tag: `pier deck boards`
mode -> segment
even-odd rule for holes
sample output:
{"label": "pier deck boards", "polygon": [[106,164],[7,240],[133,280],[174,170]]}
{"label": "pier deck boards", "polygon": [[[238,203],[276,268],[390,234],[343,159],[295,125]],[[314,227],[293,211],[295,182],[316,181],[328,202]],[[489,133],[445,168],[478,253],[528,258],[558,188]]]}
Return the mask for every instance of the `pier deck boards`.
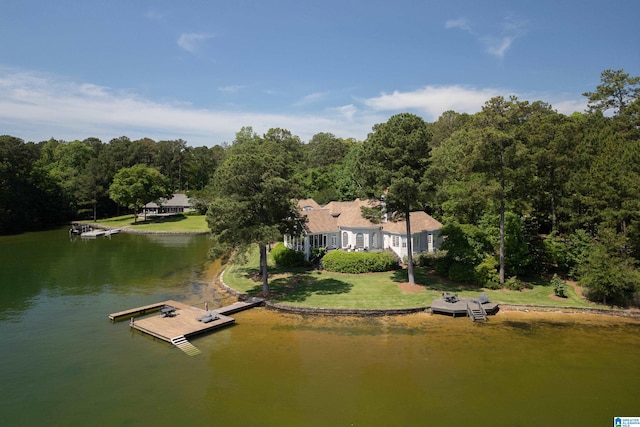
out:
{"label": "pier deck boards", "polygon": [[168,302],[164,302],[160,302],[144,306],[113,313],[109,315],[110,320],[115,321],[120,320],[124,318],[128,318],[146,314],[151,312],[158,311]]}
{"label": "pier deck boards", "polygon": [[190,306],[174,301],[166,301],[162,304],[171,305],[177,309],[172,316],[166,317],[159,315],[152,316],[134,321],[131,327],[168,342],[173,338],[180,336],[188,337],[194,335],[217,329],[235,322],[233,318],[220,314],[216,320],[206,323],[198,321],[197,318],[207,314],[205,310]]}
{"label": "pier deck boards", "polygon": [[129,326],[142,332],[171,343],[174,338],[182,336],[187,337],[217,329],[236,322],[236,320],[226,315],[254,307],[264,303],[263,299],[256,298],[246,301],[237,302],[230,305],[208,311],[217,315],[217,319],[205,323],[197,320],[207,314],[206,310],[188,305],[174,300],[169,300],[110,314],[109,318],[113,321],[125,318],[130,318],[160,310],[166,306],[175,307],[175,311],[170,317],[159,314],[135,320]]}
{"label": "pier deck boards", "polygon": [[251,308],[260,305],[264,302],[264,298],[254,298],[244,301],[239,301],[230,305],[216,309],[210,310],[223,315],[231,314]]}
{"label": "pier deck boards", "polygon": [[[455,317],[460,316],[467,316],[467,303],[472,301],[472,298],[463,298],[454,303],[447,302],[442,298],[434,300],[431,305],[431,309],[432,313],[445,314],[451,315]],[[482,305],[486,312],[486,313],[491,315],[496,313],[499,309],[499,305],[496,303],[489,302]]]}

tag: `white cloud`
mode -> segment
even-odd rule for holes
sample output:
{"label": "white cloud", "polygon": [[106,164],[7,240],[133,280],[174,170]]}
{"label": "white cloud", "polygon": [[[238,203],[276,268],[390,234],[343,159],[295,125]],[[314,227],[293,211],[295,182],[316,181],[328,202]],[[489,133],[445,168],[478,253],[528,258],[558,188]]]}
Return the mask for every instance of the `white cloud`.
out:
{"label": "white cloud", "polygon": [[177,42],[178,46],[190,53],[195,54],[207,40],[213,38],[214,36],[210,34],[202,33],[182,33],[179,38]]}
{"label": "white cloud", "polygon": [[364,101],[365,105],[377,111],[397,111],[410,110],[422,112],[427,115],[429,120],[436,120],[444,111],[451,110],[462,112],[473,113],[479,111],[486,101],[495,96],[505,94],[503,90],[491,88],[483,89],[469,88],[456,85],[452,86],[427,86],[413,91],[403,92],[395,91],[389,95],[384,93],[377,97],[371,98]]}
{"label": "white cloud", "polygon": [[[182,138],[193,146],[209,146],[233,141],[236,132],[244,126],[252,126],[257,133],[264,133],[270,128],[281,127],[289,130],[303,140],[308,140],[318,132],[329,132],[344,138],[364,139],[374,124],[386,122],[390,115],[405,111],[413,111],[424,116],[427,121],[434,121],[446,110],[471,113],[479,111],[486,101],[497,95],[507,96],[512,92],[497,88],[476,88],[460,86],[428,86],[411,91],[396,91],[336,107],[329,107],[307,114],[299,114],[295,112],[273,113],[266,111],[248,111],[196,108],[185,102],[160,102],[142,97],[137,94],[88,83],[76,83],[54,76],[0,68],[0,128],[4,133],[35,142],[54,138],[68,140],[82,139],[95,136],[106,142],[115,137],[125,135],[132,139],[147,137],[157,140]],[[569,94],[542,94],[530,93],[525,95],[516,94],[520,100],[544,100],[564,115],[576,111],[585,111],[586,101],[573,99]]]}
{"label": "white cloud", "polygon": [[467,31],[472,33],[472,29],[468,22],[466,18],[458,18],[458,19],[446,21],[445,26],[446,30],[447,29],[455,28]]}
{"label": "white cloud", "polygon": [[305,96],[300,100],[293,104],[298,107],[307,105],[312,104],[320,100],[326,96],[326,93],[321,92],[317,92]]}
{"label": "white cloud", "polygon": [[567,93],[535,93],[533,94],[525,94],[518,98],[521,99],[526,99],[532,102],[540,100],[551,105],[552,109],[562,114],[569,115],[573,114],[575,112],[582,112],[586,111],[588,103],[586,97],[581,96],[580,98],[571,98],[571,95]]}
{"label": "white cloud", "polygon": [[504,37],[499,39],[488,37],[483,39],[487,47],[487,52],[497,57],[502,58],[511,45],[514,39],[511,37]]}
{"label": "white cloud", "polygon": [[330,132],[343,137],[364,138],[374,123],[369,116],[355,117],[343,111],[331,111],[302,115],[291,113],[278,114],[256,111],[219,110],[195,108],[184,102],[159,102],[141,97],[134,93],[114,90],[106,87],[65,81],[57,77],[4,69],[0,68],[0,127],[4,132],[29,141],[47,140],[51,137],[67,140],[82,139],[95,136],[106,142],[115,137],[125,135],[133,139],[148,137],[156,140],[182,138],[194,146],[205,145],[210,146],[232,141],[236,132],[244,126],[252,126],[256,132],[263,133],[273,127],[286,128],[306,141],[319,132]]}
{"label": "white cloud", "polygon": [[234,93],[246,88],[246,86],[244,85],[227,85],[229,86],[224,86],[218,87],[218,91],[225,93]]}
{"label": "white cloud", "polygon": [[527,31],[527,22],[508,16],[500,26],[500,34],[498,35],[488,33],[482,33],[473,29],[467,19],[463,18],[445,21],[445,29],[459,29],[467,32],[474,36],[477,40],[485,46],[486,52],[499,58],[503,58],[506,53],[516,39],[525,35]]}
{"label": "white cloud", "polygon": [[335,108],[333,110],[345,118],[350,121],[353,121],[354,117],[358,112],[358,108],[352,104],[348,104],[350,105],[347,105]]}
{"label": "white cloud", "polygon": [[434,121],[445,111],[451,110],[461,113],[468,113],[472,114],[480,111],[486,102],[496,96],[508,97],[513,94],[521,101],[529,100],[531,102],[541,100],[548,103],[559,113],[569,115],[577,111],[581,112],[585,111],[587,103],[582,97],[577,99],[571,98],[570,94],[529,93],[519,94],[504,88],[485,88],[481,89],[456,85],[450,86],[428,86],[412,91],[403,92],[395,91],[389,95],[384,93],[379,96],[363,100],[363,104],[375,111],[383,112],[391,112],[414,111],[424,114],[427,121]]}

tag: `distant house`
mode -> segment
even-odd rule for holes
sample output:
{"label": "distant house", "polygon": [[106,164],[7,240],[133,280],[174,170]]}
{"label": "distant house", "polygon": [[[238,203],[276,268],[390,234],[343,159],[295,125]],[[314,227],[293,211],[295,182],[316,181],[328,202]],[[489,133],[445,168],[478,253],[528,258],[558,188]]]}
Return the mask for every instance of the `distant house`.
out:
{"label": "distant house", "polygon": [[148,215],[168,215],[186,212],[193,210],[192,206],[186,194],[175,193],[171,199],[160,199],[161,204],[159,205],[154,202],[148,203],[143,206],[143,214]]}
{"label": "distant house", "polygon": [[[305,199],[298,202],[302,214],[307,217],[304,236],[300,237],[285,236],[285,245],[290,248],[304,252],[305,259],[309,260],[312,249],[321,247],[329,250],[340,249],[348,251],[376,251],[390,249],[402,259],[407,253],[407,244],[406,225],[405,221],[392,222],[384,220],[380,223],[376,224],[367,219],[362,217],[361,207],[371,207],[379,202],[374,201],[357,199],[350,202],[331,202],[322,207],[312,199]],[[414,254],[426,251],[432,252],[439,248],[442,240],[440,236],[441,223],[422,211],[410,212],[410,221]]]}

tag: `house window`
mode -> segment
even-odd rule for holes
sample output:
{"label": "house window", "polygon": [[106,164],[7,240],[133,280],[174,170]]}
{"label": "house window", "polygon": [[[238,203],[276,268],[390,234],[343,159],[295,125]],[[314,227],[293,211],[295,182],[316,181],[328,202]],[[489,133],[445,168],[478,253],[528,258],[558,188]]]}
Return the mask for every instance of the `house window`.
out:
{"label": "house window", "polygon": [[343,232],[342,243],[342,247],[346,248],[347,246],[348,248],[349,242],[348,238],[348,234],[345,230],[345,232]]}
{"label": "house window", "polygon": [[394,235],[392,240],[392,244],[394,247],[398,247],[399,245],[399,236]]}
{"label": "house window", "polygon": [[407,241],[406,237],[402,237],[402,247],[405,248],[407,247]]}
{"label": "house window", "polygon": [[377,235],[376,233],[372,233],[370,239],[371,237],[371,242],[370,244],[372,248],[377,248]]}
{"label": "house window", "polygon": [[357,233],[356,236],[356,248],[363,248],[364,246],[364,238],[363,233]]}
{"label": "house window", "polygon": [[331,247],[334,248],[337,246],[337,236],[335,235],[331,235]]}

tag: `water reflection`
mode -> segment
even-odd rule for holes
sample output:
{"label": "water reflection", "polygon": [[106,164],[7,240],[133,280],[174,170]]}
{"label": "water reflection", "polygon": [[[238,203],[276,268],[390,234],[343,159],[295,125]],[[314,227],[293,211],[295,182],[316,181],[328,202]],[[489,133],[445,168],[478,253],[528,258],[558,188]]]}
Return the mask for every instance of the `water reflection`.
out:
{"label": "water reflection", "polygon": [[143,234],[144,238],[150,242],[156,244],[166,247],[186,247],[190,245],[196,239],[203,237],[199,235],[183,234]]}
{"label": "water reflection", "polygon": [[23,311],[31,307],[33,299],[44,293],[49,296],[78,295],[96,295],[107,291],[130,293],[143,291],[159,287],[173,287],[187,280],[195,280],[202,272],[202,266],[207,256],[209,242],[206,236],[166,236],[155,239],[143,236],[120,233],[111,238],[81,239],[69,239],[66,227],[58,230],[0,237],[0,257],[2,264],[0,271],[0,319],[8,311]]}
{"label": "water reflection", "polygon": [[637,413],[637,380],[640,376],[640,321],[602,316],[501,312],[485,324],[424,313],[393,317],[320,317],[276,312],[261,308],[235,314],[236,325],[191,340],[203,353],[192,358],[166,344],[128,328],[127,322],[111,324],[107,319],[108,313],[170,298],[201,306],[206,300],[212,308],[228,304],[233,298],[211,285],[220,264],[204,263],[208,249],[206,237],[187,246],[158,245],[144,237],[121,234],[111,239],[95,240],[85,244],[70,243],[64,231],[0,240],[0,336],[4,337],[0,350],[0,409],[3,425],[223,425],[227,426],[428,425],[606,425],[614,415]]}

